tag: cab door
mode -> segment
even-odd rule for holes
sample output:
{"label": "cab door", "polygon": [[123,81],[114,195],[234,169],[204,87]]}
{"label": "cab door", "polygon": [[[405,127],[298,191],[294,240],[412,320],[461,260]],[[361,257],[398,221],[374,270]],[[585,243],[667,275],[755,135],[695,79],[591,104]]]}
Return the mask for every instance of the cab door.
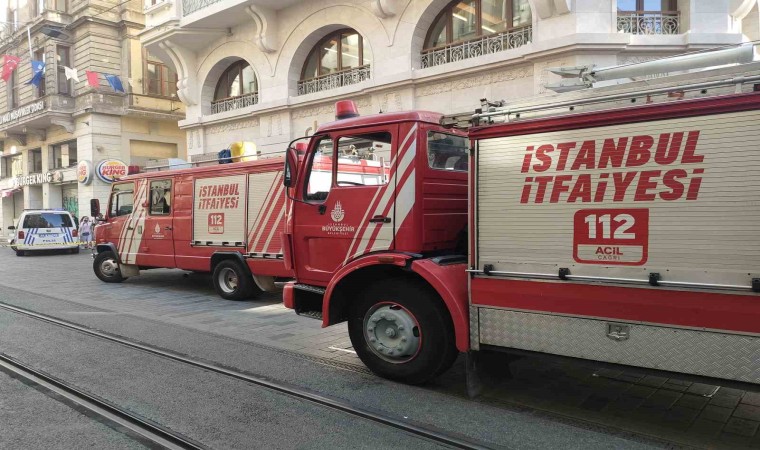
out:
{"label": "cab door", "polygon": [[364,128],[360,131],[332,133],[315,139],[306,163],[303,180],[300,186],[302,202],[294,202],[294,230],[293,242],[298,279],[305,283],[325,285],[339,268],[349,261],[369,252],[392,249],[394,236],[396,170],[397,136],[398,125]]}
{"label": "cab door", "polygon": [[142,232],[142,238],[139,249],[139,264],[145,266],[171,268],[176,267],[174,239],[174,223],[172,211],[173,197],[173,179],[167,178],[165,179],[151,179],[148,183],[148,189],[146,214]]}
{"label": "cab door", "polygon": [[135,230],[130,224],[134,207],[135,187],[135,181],[116,183],[112,185],[107,214],[105,222],[97,226],[97,234],[96,238],[99,243],[112,243],[116,247],[120,260],[125,263],[130,259],[128,243],[132,241]]}

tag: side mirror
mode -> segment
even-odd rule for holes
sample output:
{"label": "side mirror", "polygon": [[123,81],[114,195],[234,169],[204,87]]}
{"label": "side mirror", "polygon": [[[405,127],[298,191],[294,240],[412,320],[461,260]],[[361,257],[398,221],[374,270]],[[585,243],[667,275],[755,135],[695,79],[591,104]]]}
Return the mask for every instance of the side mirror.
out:
{"label": "side mirror", "polygon": [[100,208],[99,199],[91,199],[90,202],[90,215],[91,217],[95,217],[100,216]]}
{"label": "side mirror", "polygon": [[285,165],[283,179],[283,185],[288,188],[295,186],[296,182],[296,177],[295,177],[297,165],[298,158],[296,149],[292,147],[289,147],[286,154],[285,161]]}
{"label": "side mirror", "polygon": [[7,229],[10,230],[14,230],[17,228],[14,226],[8,226]]}

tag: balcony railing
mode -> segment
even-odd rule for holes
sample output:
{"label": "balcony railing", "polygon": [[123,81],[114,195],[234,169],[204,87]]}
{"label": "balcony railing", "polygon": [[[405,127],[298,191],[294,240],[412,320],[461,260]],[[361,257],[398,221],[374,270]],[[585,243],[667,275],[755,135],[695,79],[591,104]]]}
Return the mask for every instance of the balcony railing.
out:
{"label": "balcony railing", "polygon": [[327,75],[322,76],[298,82],[298,95],[310,94],[329,90],[345,86],[356,84],[371,79],[371,65],[362,66]]}
{"label": "balcony railing", "polygon": [[215,4],[223,0],[182,0],[182,4],[183,8],[182,13],[183,17],[193,13],[213,4]]}
{"label": "balcony railing", "polygon": [[519,47],[532,41],[532,26],[527,26],[501,33],[480,37],[472,40],[450,44],[445,46],[422,51],[422,68],[426,68],[476,57],[486,54],[492,54]]}
{"label": "balcony railing", "polygon": [[255,105],[259,102],[258,92],[212,102],[211,107],[213,114],[230,111]]}
{"label": "balcony railing", "polygon": [[680,28],[679,12],[655,11],[636,11],[634,12],[618,12],[617,21],[617,28],[619,32],[641,35],[672,35],[679,34]]}

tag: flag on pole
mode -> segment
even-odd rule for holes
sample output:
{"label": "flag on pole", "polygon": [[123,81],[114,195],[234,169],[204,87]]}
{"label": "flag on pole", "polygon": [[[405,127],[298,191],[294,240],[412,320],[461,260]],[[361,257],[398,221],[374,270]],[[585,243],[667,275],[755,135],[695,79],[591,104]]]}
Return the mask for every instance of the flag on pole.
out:
{"label": "flag on pole", "polygon": [[121,81],[118,76],[114,75],[107,74],[103,74],[108,82],[115,91],[124,92],[125,92]]}
{"label": "flag on pole", "polygon": [[31,61],[32,69],[33,74],[31,80],[26,84],[31,84],[38,87],[40,83],[45,72],[45,63],[41,61],[35,61]]}
{"label": "flag on pole", "polygon": [[90,86],[94,88],[98,88],[99,87],[99,83],[98,76],[97,72],[86,70],[86,76],[89,87]]}
{"label": "flag on pole", "polygon": [[64,66],[63,66],[65,74],[66,79],[67,81],[73,79],[77,82],[79,82],[78,72],[76,68],[72,68]]}
{"label": "flag on pole", "polygon": [[3,58],[2,79],[6,82],[8,81],[12,73],[17,67],[20,61],[20,57],[9,55],[4,55]]}

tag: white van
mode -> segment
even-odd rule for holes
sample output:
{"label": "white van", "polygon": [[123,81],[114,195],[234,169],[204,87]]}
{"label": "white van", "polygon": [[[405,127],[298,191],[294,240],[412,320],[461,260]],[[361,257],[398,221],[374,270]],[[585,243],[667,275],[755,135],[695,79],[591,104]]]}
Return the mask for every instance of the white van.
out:
{"label": "white van", "polygon": [[71,214],[65,210],[26,210],[20,215],[17,227],[9,227],[13,234],[10,243],[11,248],[15,251],[17,256],[22,256],[27,252],[41,250],[67,250],[72,253],[79,253],[79,240],[77,226]]}

